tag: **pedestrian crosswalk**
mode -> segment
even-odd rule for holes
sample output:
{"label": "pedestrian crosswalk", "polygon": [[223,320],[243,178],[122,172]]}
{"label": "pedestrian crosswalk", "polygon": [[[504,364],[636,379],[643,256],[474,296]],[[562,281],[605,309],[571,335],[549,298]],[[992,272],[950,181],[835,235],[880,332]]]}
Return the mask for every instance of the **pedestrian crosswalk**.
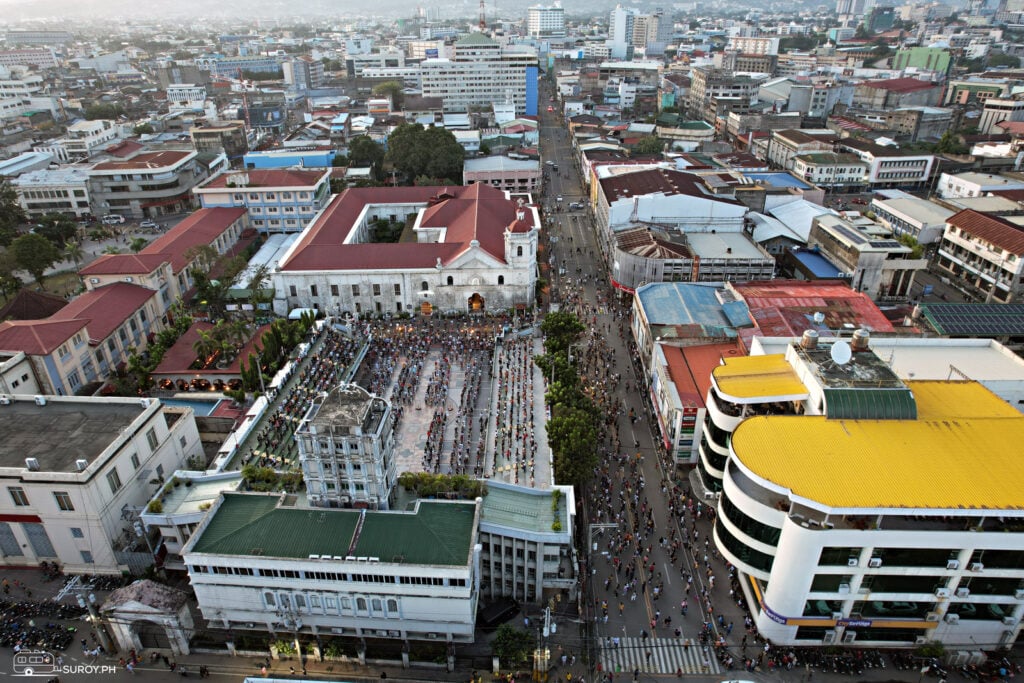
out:
{"label": "pedestrian crosswalk", "polygon": [[644,673],[675,674],[678,670],[685,674],[721,674],[721,667],[712,649],[691,640],[688,647],[684,638],[672,638],[608,637],[601,640],[600,663],[603,671],[629,673],[638,669]]}

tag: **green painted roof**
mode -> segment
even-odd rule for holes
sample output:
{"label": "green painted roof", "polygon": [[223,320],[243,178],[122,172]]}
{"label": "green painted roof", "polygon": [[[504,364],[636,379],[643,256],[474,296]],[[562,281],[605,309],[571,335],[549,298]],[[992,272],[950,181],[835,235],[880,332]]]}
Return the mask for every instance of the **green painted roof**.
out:
{"label": "green painted roof", "polygon": [[280,495],[235,494],[228,492],[193,547],[192,552],[229,555],[245,555],[307,559],[311,555],[375,557],[384,562],[463,566],[468,563],[473,531],[475,503],[420,502],[415,512],[366,512],[361,530],[358,523],[362,512],[358,510],[279,506]]}
{"label": "green painted roof", "polygon": [[479,32],[473,32],[455,42],[455,46],[492,45],[498,44],[496,42],[488,37],[484,34]]}
{"label": "green painted roof", "polygon": [[917,406],[912,392],[907,387],[882,389],[851,388],[847,387],[837,388],[825,387],[824,392],[827,419],[831,420],[842,419],[885,420],[917,420]]}
{"label": "green painted roof", "polygon": [[465,566],[469,561],[470,548],[473,542],[473,527],[475,512],[475,502],[435,502],[421,501],[415,513],[383,512],[368,513],[353,555],[379,558],[381,562],[400,562],[433,565],[446,565]]}
{"label": "green painted roof", "polygon": [[551,509],[552,494],[550,489],[546,490],[527,489],[519,487],[509,488],[489,484],[487,494],[483,499],[481,511],[481,523],[516,529],[520,529],[538,533],[553,533],[552,524],[557,520],[561,525],[562,529],[568,531],[568,514],[564,495],[556,512]]}

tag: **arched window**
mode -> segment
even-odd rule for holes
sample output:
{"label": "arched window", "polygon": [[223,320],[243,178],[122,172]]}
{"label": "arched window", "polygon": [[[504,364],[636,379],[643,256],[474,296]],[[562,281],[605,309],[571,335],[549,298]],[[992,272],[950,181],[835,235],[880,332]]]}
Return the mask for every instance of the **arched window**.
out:
{"label": "arched window", "polygon": [[447,285],[453,285],[454,283],[454,281],[453,276],[448,276],[447,279]]}
{"label": "arched window", "polygon": [[422,281],[421,284],[421,291],[428,291],[429,287],[428,282],[426,281]]}
{"label": "arched window", "polygon": [[396,599],[387,599],[387,611],[390,616],[398,616],[398,604]]}
{"label": "arched window", "polygon": [[362,597],[358,597],[356,600],[356,609],[360,611],[367,611],[367,603],[366,599]]}
{"label": "arched window", "polygon": [[372,609],[376,614],[382,610],[382,602],[379,598],[375,598],[371,600],[371,605]]}
{"label": "arched window", "polygon": [[498,278],[498,285],[503,285],[504,283],[504,277],[503,275],[499,275]]}
{"label": "arched window", "polygon": [[517,254],[516,254],[518,257],[522,257],[523,255],[523,250],[522,246],[517,246]]}

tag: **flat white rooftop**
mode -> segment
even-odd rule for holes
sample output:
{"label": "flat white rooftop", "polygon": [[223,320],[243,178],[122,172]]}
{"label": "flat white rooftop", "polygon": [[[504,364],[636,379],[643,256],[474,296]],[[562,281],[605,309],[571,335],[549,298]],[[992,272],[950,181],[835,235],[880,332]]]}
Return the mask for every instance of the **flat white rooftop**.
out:
{"label": "flat white rooftop", "polygon": [[740,232],[730,233],[716,232],[718,233],[687,233],[687,239],[693,252],[701,258],[726,259],[763,259],[770,258],[761,252],[748,236]]}

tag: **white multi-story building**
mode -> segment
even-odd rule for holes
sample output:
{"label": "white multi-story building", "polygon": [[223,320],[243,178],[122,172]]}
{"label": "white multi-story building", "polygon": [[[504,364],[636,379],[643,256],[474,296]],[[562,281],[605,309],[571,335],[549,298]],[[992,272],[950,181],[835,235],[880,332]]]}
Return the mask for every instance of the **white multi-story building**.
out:
{"label": "white multi-story building", "polygon": [[1009,218],[966,209],[949,217],[937,251],[936,265],[983,296],[987,302],[1009,303],[1018,301],[1024,290],[1024,229],[1020,223]]}
{"label": "white multi-story building", "polygon": [[797,154],[792,157],[792,171],[793,175],[819,187],[837,189],[841,188],[847,191],[854,191],[866,185],[868,168],[856,155],[821,151]]}
{"label": "white multi-story building", "polygon": [[300,640],[305,636],[344,636],[449,642],[473,642],[480,578],[480,545],[475,545],[480,517],[480,502],[420,501],[412,512],[325,509],[303,506],[292,495],[223,493],[182,551],[191,584],[204,617],[226,629],[269,632]]}
{"label": "white multi-story building", "polygon": [[872,200],[870,207],[879,222],[891,230],[896,237],[907,235],[914,238],[919,244],[931,244],[940,240],[948,220],[955,212],[934,202],[907,194],[900,191],[886,191],[884,197],[877,196]]}
{"label": "white multi-story building", "polygon": [[22,49],[12,49],[0,51],[0,66],[8,67],[15,66],[29,66],[41,69],[57,69],[58,63],[54,51],[50,48],[24,48]]}
{"label": "white multi-story building", "polygon": [[112,159],[95,164],[89,171],[91,197],[96,214],[117,214],[132,217],[152,217],[191,210],[194,205],[191,190],[208,176],[228,167],[226,154],[221,154],[209,165],[200,161],[196,151],[165,150],[161,151],[145,151],[125,159]]}
{"label": "white multi-story building", "polygon": [[18,197],[19,204],[29,216],[38,216],[53,212],[58,212],[79,217],[91,214],[87,167],[66,167],[59,169],[47,169],[28,172],[10,181]]}
{"label": "white multi-story building", "polygon": [[707,412],[728,443],[718,459],[724,471],[713,538],[726,560],[734,565],[760,635],[777,645],[849,644],[903,647],[935,642],[950,650],[996,649],[1015,642],[1024,613],[1024,556],[1017,521],[1024,517],[1018,487],[1007,483],[1024,479],[1024,470],[1014,446],[1024,437],[1022,414],[976,381],[901,380],[869,346],[866,334],[855,335],[853,342],[820,339],[809,330],[802,341],[790,343],[784,353],[728,359],[713,372]]}
{"label": "white multi-story building", "polygon": [[189,84],[169,84],[166,91],[169,112],[194,112],[204,110],[207,94],[205,85]]}
{"label": "white multi-story building", "polygon": [[730,36],[726,49],[731,51],[735,51],[745,54],[770,55],[779,55],[779,48],[780,38],[776,36]]}
{"label": "white multi-story building", "polygon": [[0,510],[0,565],[11,567],[34,565],[53,560],[69,573],[115,574],[153,562],[144,541],[137,539],[133,523],[157,486],[191,456],[203,454],[198,431],[191,408],[168,408],[151,399],[6,396],[0,399]]}
{"label": "white multi-story building", "polygon": [[958,198],[981,197],[991,192],[1006,190],[1019,190],[1024,189],[1024,180],[995,174],[971,171],[957,174],[944,173],[940,175],[936,190],[941,198]]}
{"label": "white multi-story building", "polygon": [[357,384],[347,384],[320,395],[314,400],[295,433],[307,494],[311,504],[326,507],[351,507],[389,510],[397,475],[394,448],[393,423],[390,404],[387,400],[370,394]]}
{"label": "white multi-story building", "polygon": [[193,194],[199,198],[202,207],[242,207],[247,208],[250,226],[263,233],[294,233],[303,230],[326,205],[330,198],[330,170],[282,169],[251,169],[243,172],[225,172],[211,178],[193,189]]}
{"label": "white multi-story building", "polygon": [[527,21],[527,35],[537,38],[541,38],[566,35],[565,22],[565,11],[560,5],[549,6],[537,5],[528,8]]}
{"label": "white multi-story building", "polygon": [[979,133],[986,135],[998,133],[997,124],[1006,121],[1016,122],[1024,120],[1024,99],[1011,99],[991,97],[985,100],[978,126]]}
{"label": "white multi-story building", "polygon": [[909,189],[927,187],[932,175],[932,170],[935,163],[935,156],[931,154],[904,151],[897,147],[886,147],[869,141],[856,139],[844,139],[837,144],[838,150],[853,153],[868,165],[868,182],[871,188],[876,189],[892,188]]}
{"label": "white multi-story building", "polygon": [[113,121],[107,120],[78,121],[68,127],[66,137],[60,141],[66,152],[67,157],[83,159],[94,156],[120,137],[122,129]]}
{"label": "white multi-story building", "polygon": [[28,66],[18,65],[6,66],[0,65],[0,120],[9,120],[35,110],[46,110],[56,119],[63,120],[56,97],[42,95],[44,80],[42,76],[31,71]]}
{"label": "white multi-story building", "polygon": [[[313,308],[335,314],[366,314],[500,310],[532,306],[535,300],[537,243],[540,220],[536,207],[485,184],[479,183],[466,187],[349,188],[330,203],[282,257],[272,280],[276,291],[275,310],[285,313],[296,307]],[[417,241],[393,244],[372,242],[371,226],[378,220],[404,221],[412,216]]]}
{"label": "white multi-story building", "polygon": [[503,46],[481,33],[473,33],[455,43],[453,58],[426,59],[420,66],[422,93],[424,97],[442,98],[445,111],[462,112],[490,106],[494,103],[514,103],[517,114],[537,115],[537,55],[533,48],[526,46]]}

